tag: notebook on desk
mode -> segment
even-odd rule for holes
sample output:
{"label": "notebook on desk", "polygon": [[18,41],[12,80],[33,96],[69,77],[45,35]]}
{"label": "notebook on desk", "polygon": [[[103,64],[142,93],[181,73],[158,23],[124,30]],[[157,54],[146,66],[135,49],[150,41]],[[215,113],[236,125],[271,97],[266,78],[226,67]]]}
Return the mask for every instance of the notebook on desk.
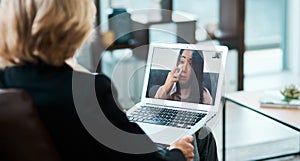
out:
{"label": "notebook on desk", "polygon": [[300,109],[300,100],[298,99],[293,99],[289,100],[289,101],[285,99],[283,95],[281,94],[279,90],[274,90],[272,91],[266,91],[262,96],[259,101],[260,105],[260,107],[265,108],[274,108],[291,109]]}
{"label": "notebook on desk", "polygon": [[[201,128],[209,120],[217,114],[221,99],[221,93],[222,89],[226,58],[228,50],[227,46],[209,46],[190,44],[174,44],[152,43],[149,48],[147,63],[145,74],[141,101],[127,111],[127,115],[129,120],[137,123],[154,142],[159,144],[170,145],[180,138],[193,134]],[[176,80],[169,84],[167,78],[176,78]],[[168,77],[171,72],[172,76]],[[171,91],[164,91],[167,89]]]}

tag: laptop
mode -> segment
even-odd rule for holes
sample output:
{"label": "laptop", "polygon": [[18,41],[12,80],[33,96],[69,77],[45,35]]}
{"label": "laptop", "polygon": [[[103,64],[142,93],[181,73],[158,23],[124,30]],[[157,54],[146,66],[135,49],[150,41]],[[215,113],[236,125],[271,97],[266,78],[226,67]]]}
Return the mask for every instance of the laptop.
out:
{"label": "laptop", "polygon": [[[194,134],[198,130],[217,114],[221,101],[221,96],[225,66],[228,50],[227,46],[174,43],[176,44],[160,43],[150,43],[145,73],[143,88],[141,97],[141,101],[136,104],[127,111],[127,116],[129,121],[137,123],[150,138],[153,142],[164,145],[170,145],[180,138]],[[168,75],[170,79],[176,77],[175,81],[167,81]]]}

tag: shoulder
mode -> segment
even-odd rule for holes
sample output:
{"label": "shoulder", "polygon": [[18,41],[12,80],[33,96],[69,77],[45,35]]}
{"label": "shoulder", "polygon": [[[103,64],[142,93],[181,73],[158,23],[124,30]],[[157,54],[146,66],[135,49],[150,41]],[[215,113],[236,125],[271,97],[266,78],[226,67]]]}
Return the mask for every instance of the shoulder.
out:
{"label": "shoulder", "polygon": [[105,75],[106,74],[100,73],[87,73],[83,72],[73,71],[73,79],[79,79],[85,81],[83,80],[90,82],[95,82],[97,85],[97,83],[104,84],[110,84],[111,82],[110,78]]}
{"label": "shoulder", "polygon": [[98,93],[104,93],[109,91],[112,90],[113,85],[109,77],[102,73],[87,73],[75,71],[73,73],[72,80],[73,88],[74,86],[82,88],[84,87],[89,88],[94,88],[97,92]]}
{"label": "shoulder", "polygon": [[203,87],[203,93],[207,95],[211,95],[210,94],[209,90],[205,87]]}
{"label": "shoulder", "polygon": [[95,88],[96,92],[99,96],[104,95],[113,95],[114,98],[116,98],[118,97],[118,93],[116,88],[115,86],[109,77],[102,73],[97,73],[99,74],[95,74]]}
{"label": "shoulder", "polygon": [[111,84],[111,81],[109,77],[102,73],[97,73],[99,74],[93,74],[95,75],[95,79],[96,83],[99,82]]}
{"label": "shoulder", "polygon": [[202,103],[207,104],[212,104],[213,102],[212,97],[208,89],[204,87],[203,90],[203,98]]}
{"label": "shoulder", "polygon": [[107,76],[105,74],[99,73],[100,74],[95,74],[95,85],[97,90],[101,89],[103,90],[107,90],[112,88],[113,86],[111,79]]}

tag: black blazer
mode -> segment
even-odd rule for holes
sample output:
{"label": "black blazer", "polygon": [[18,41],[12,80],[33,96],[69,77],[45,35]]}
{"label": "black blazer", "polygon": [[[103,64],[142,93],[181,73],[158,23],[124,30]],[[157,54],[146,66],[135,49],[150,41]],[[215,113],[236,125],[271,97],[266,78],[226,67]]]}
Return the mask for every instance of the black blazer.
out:
{"label": "black blazer", "polygon": [[[134,123],[129,122],[125,114],[119,109],[114,97],[115,92],[111,82],[105,75],[101,74],[95,75],[77,72],[73,72],[72,68],[67,65],[60,67],[54,67],[42,64],[28,64],[21,66],[9,67],[2,71],[0,69],[0,88],[22,88],[30,94],[42,120],[48,129],[53,139],[58,150],[64,161],[72,161],[76,160],[89,161],[97,161],[105,160],[118,161],[145,161],[176,160],[181,161],[186,159],[180,150],[176,149],[169,151],[165,151],[157,150],[156,152],[145,154],[130,154],[114,150],[98,142],[85,128],[82,124],[79,118],[75,108],[72,90],[72,77],[74,73],[81,78],[85,78],[94,79],[96,95],[100,106],[105,115],[114,125],[123,130],[133,133],[143,134],[144,132]],[[122,138],[115,138],[134,145],[135,140],[122,140]],[[78,88],[86,89],[89,85],[83,82]],[[85,93],[83,89],[82,98],[88,98],[91,93]],[[146,146],[155,146],[148,137],[144,140],[151,143]],[[107,129],[94,129],[100,132]],[[111,137],[117,137],[112,134]],[[87,111],[89,106],[87,105]]]}

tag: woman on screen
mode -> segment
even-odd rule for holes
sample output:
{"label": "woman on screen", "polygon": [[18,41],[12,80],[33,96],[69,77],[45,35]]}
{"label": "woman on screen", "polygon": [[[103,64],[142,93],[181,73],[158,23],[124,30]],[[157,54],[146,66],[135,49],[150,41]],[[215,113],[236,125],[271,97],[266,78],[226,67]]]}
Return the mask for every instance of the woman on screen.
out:
{"label": "woman on screen", "polygon": [[174,69],[169,72],[164,84],[156,91],[155,98],[174,100],[193,103],[212,104],[213,100],[211,95],[208,89],[203,86],[203,73],[204,61],[198,50],[193,50],[181,49],[177,61],[177,65]]}

